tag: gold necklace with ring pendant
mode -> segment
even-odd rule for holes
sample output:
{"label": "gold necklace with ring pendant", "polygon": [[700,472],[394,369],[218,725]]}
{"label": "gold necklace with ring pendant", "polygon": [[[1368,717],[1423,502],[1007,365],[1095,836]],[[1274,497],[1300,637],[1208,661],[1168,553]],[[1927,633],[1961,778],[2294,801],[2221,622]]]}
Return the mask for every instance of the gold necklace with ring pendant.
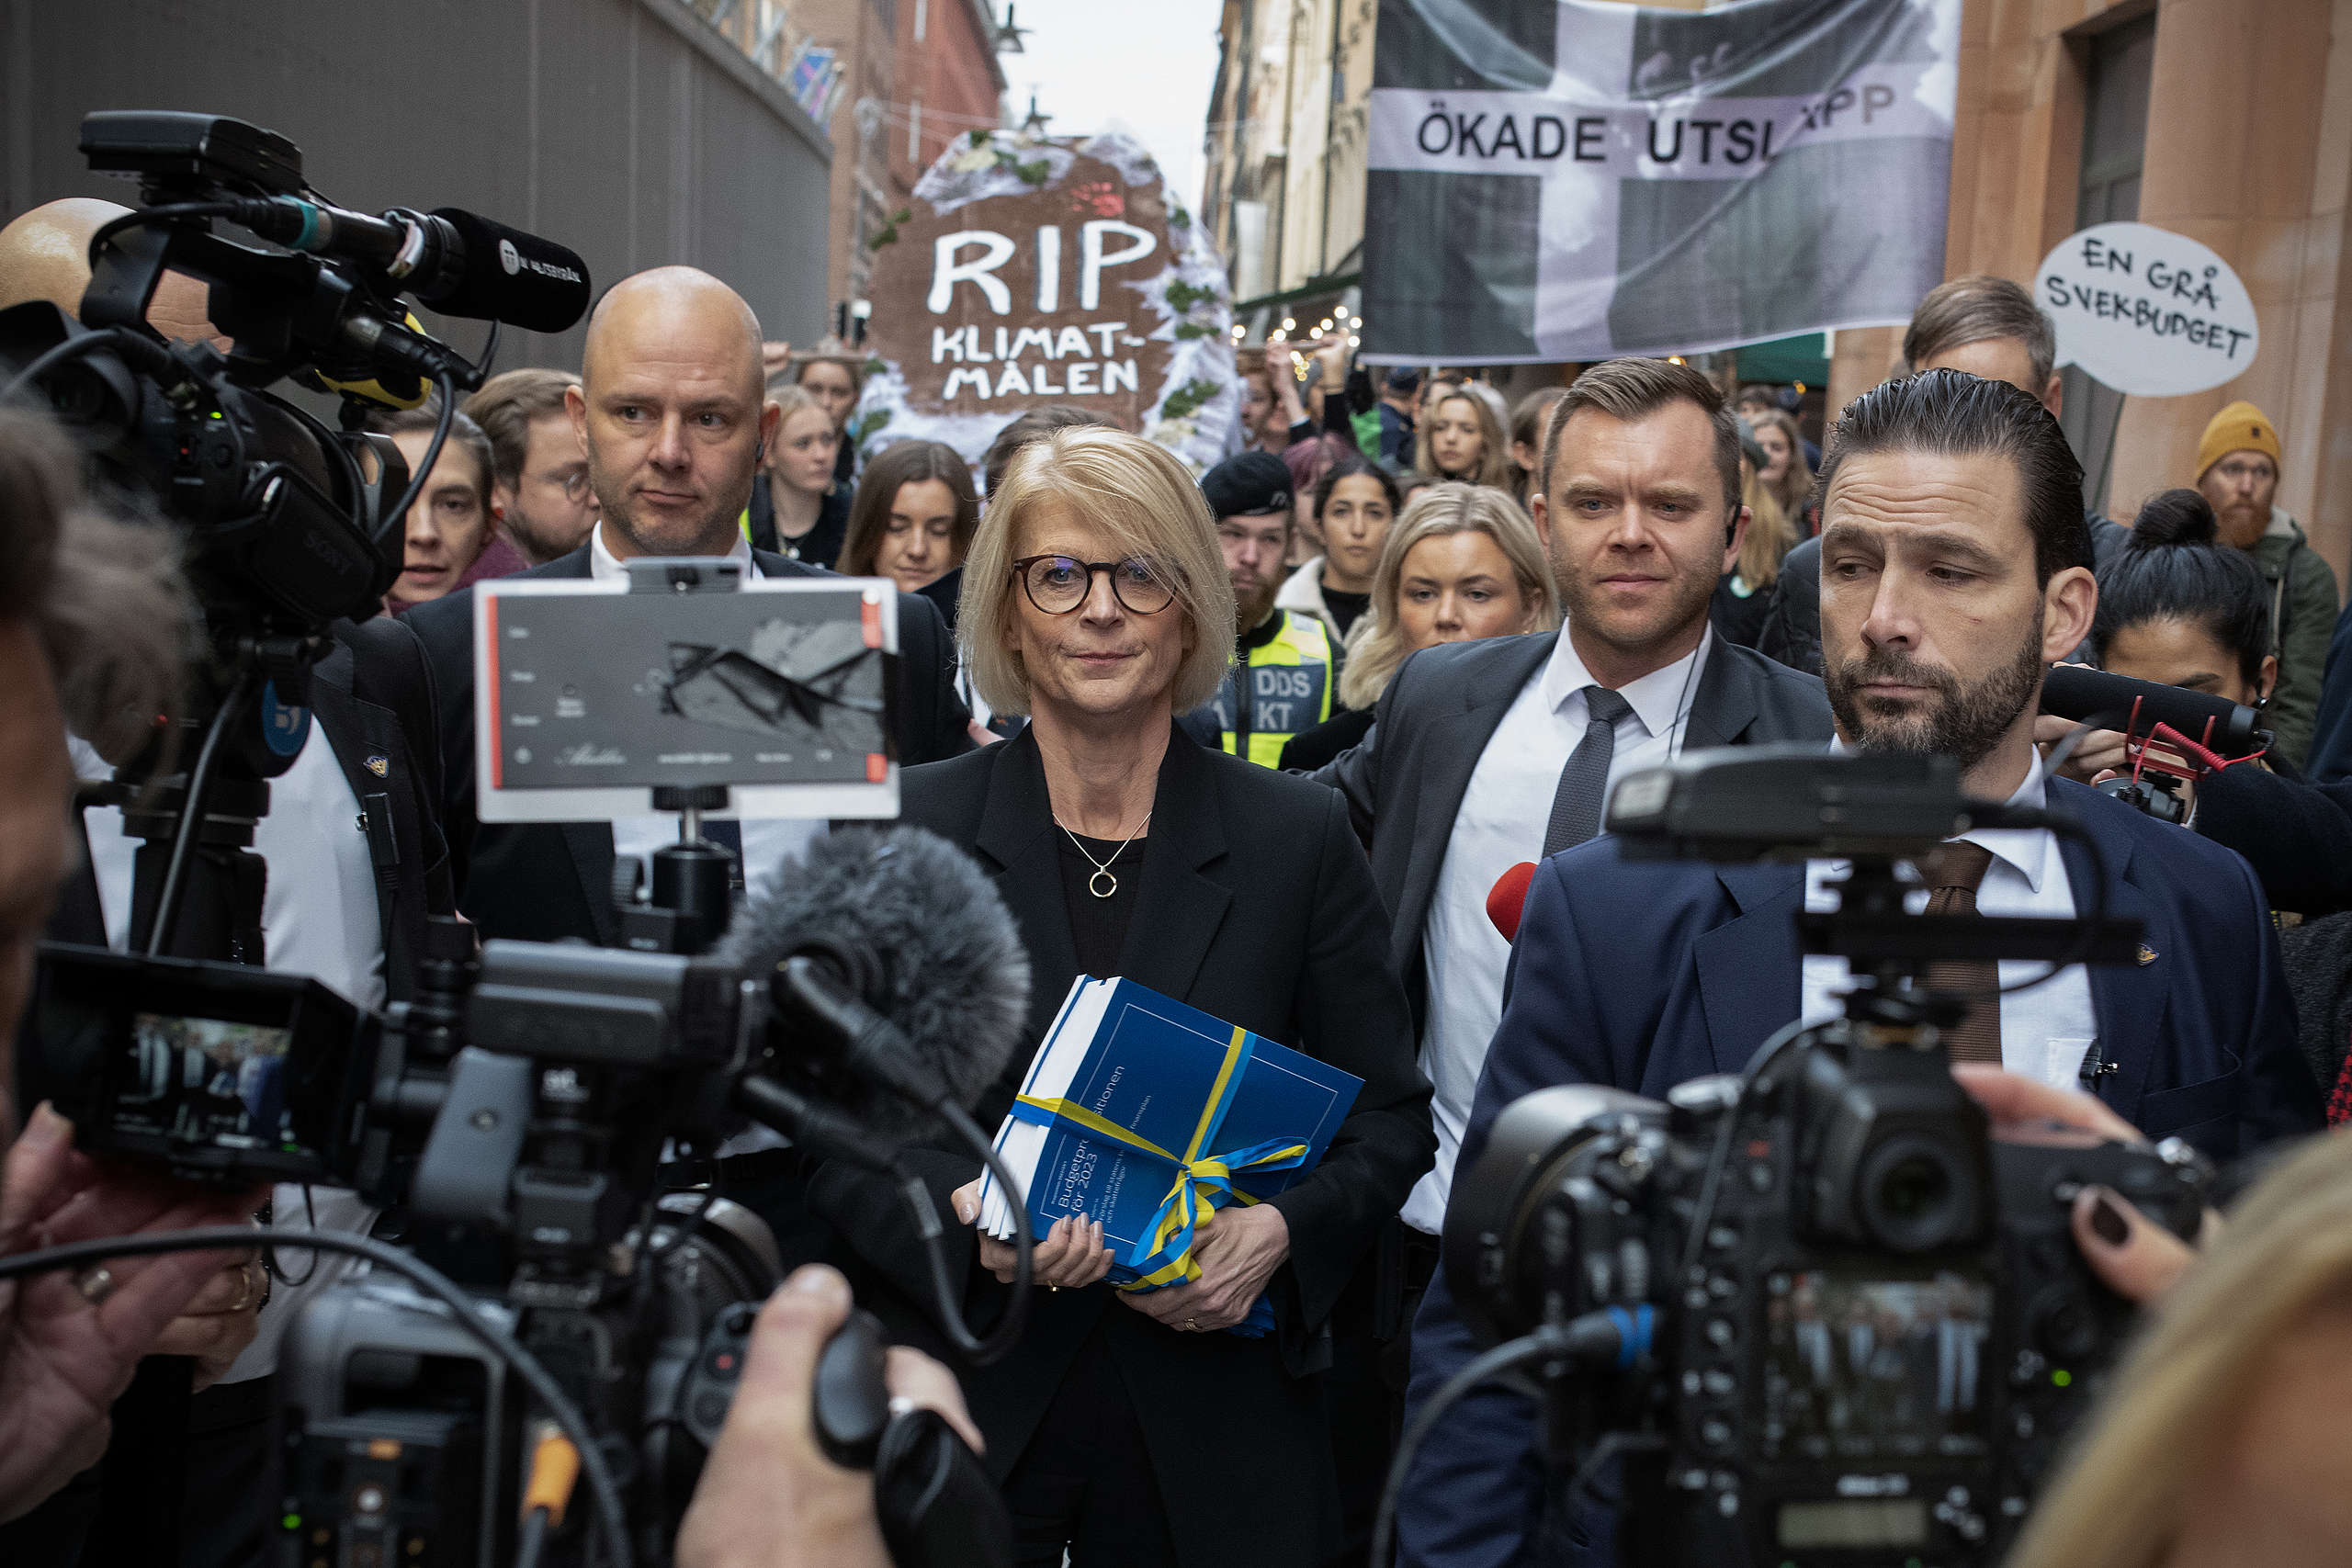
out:
{"label": "gold necklace with ring pendant", "polygon": [[1088,882],[1088,889],[1091,895],[1099,899],[1106,899],[1115,895],[1118,886],[1117,878],[1109,869],[1128,846],[1148,829],[1152,815],[1148,811],[1139,828],[1119,845],[1106,860],[1097,861],[1074,831],[1063,825],[1063,830],[1088,863],[1095,868]]}

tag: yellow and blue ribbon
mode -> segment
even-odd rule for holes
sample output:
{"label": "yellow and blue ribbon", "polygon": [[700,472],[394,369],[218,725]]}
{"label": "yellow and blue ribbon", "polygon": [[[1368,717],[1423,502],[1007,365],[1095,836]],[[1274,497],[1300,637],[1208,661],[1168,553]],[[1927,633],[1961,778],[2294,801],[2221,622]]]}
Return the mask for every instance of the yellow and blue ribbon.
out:
{"label": "yellow and blue ribbon", "polygon": [[1183,1154],[1177,1154],[1069,1099],[1018,1096],[1009,1113],[1016,1119],[1040,1126],[1057,1126],[1110,1141],[1173,1168],[1172,1184],[1148,1228],[1121,1263],[1136,1276],[1117,1285],[1124,1291],[1144,1291],[1198,1279],[1202,1271],[1191,1253],[1195,1224],[1228,1202],[1254,1203],[1257,1200],[1233,1184],[1236,1174],[1251,1170],[1272,1171],[1296,1168],[1305,1161],[1310,1145],[1295,1140],[1268,1139],[1244,1149],[1204,1155],[1226,1114],[1252,1052],[1249,1031],[1236,1027],[1211,1091]]}

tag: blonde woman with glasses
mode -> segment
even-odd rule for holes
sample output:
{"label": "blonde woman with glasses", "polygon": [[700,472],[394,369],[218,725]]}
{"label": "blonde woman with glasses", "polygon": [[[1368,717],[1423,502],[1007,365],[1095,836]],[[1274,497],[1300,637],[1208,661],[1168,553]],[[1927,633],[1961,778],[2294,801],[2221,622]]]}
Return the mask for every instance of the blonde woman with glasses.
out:
{"label": "blonde woman with glasses", "polygon": [[[1198,1281],[1150,1292],[1120,1293],[1102,1282],[1111,1261],[1100,1220],[1060,1221],[1038,1240],[1027,1333],[1005,1360],[964,1373],[967,1393],[1015,1519],[1022,1562],[1161,1568],[1328,1561],[1341,1544],[1323,1390],[1304,1359],[1379,1231],[1433,1159],[1434,1134],[1383,908],[1340,796],[1324,787],[1195,745],[1174,724],[1216,691],[1232,650],[1233,598],[1209,507],[1185,469],[1162,447],[1114,429],[1059,430],[1020,450],[985,511],[967,561],[958,633],[974,685],[994,711],[1031,719],[1015,738],[948,765],[905,772],[901,818],[955,842],[993,876],[1020,927],[1033,972],[1028,1039],[1043,1040],[1074,977],[1121,976],[1356,1074],[1364,1084],[1321,1165],[1287,1192],[1219,1212],[1200,1229]],[[924,1252],[888,1181],[822,1165],[812,1174],[811,1201],[888,1286],[880,1310],[922,1337],[931,1283]],[[1002,1294],[1014,1277],[1012,1249],[974,1232],[979,1168],[967,1154],[909,1153],[959,1218],[952,1278],[974,1298]],[[999,1123],[1030,1064],[1023,1051],[974,1110],[984,1126]],[[1264,1293],[1278,1325],[1265,1338],[1228,1334]]]}

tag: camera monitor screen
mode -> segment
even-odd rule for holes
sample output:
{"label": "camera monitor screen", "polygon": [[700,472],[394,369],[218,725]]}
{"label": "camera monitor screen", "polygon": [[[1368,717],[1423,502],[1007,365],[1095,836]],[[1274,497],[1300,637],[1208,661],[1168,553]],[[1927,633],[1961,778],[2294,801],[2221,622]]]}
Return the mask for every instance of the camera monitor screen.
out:
{"label": "camera monitor screen", "polygon": [[652,813],[656,786],[728,785],[729,807],[710,816],[752,818],[888,818],[898,813],[898,766],[894,739],[898,595],[888,581],[830,576],[745,580],[735,560],[673,557],[636,562],[631,580],[523,578],[485,581],[475,590],[476,744],[479,815],[483,821],[603,820]]}
{"label": "camera monitor screen", "polygon": [[323,1178],[333,1174],[341,1122],[358,1084],[362,1014],[315,980],[232,964],[174,959],[144,960],[97,949],[44,943],[35,1021],[39,1079],[92,1148],[162,1160],[184,1173],[229,1177]]}
{"label": "camera monitor screen", "polygon": [[184,1143],[247,1149],[300,1147],[291,1109],[285,1100],[285,1068],[292,1034],[288,1028],[209,1018],[137,1011],[131,1014],[129,1091],[116,1102],[115,1126],[119,1132],[149,1134]]}
{"label": "camera monitor screen", "polygon": [[1905,1461],[1972,1458],[1987,1452],[1993,1371],[1986,1364],[1994,1301],[1989,1280],[1952,1270],[1912,1278],[1883,1278],[1815,1270],[1771,1275],[1768,1284],[1762,1450],[1764,1458],[1839,1461]]}

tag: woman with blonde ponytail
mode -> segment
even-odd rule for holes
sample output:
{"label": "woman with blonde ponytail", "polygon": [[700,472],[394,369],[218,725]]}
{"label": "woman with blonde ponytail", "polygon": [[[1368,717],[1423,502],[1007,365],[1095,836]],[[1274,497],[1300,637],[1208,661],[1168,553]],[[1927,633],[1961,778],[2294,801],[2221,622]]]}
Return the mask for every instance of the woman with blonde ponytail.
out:
{"label": "woman with blonde ponytail", "polygon": [[2268,1175],[2233,1213],[2217,1244],[2164,1298],[2026,1529],[2004,1568],[2320,1568],[2352,1561],[2352,1142],[2339,1134],[2314,1140]]}

